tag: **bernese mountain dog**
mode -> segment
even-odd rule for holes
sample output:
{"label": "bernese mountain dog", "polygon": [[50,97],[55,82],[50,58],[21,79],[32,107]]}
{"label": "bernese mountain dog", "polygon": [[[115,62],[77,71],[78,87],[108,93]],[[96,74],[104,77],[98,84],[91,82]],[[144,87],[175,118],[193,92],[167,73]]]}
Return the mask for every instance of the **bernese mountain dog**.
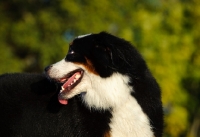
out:
{"label": "bernese mountain dog", "polygon": [[68,52],[65,58],[60,61],[45,68],[45,74],[5,74],[0,76],[0,136],[11,137],[49,137],[53,136],[58,137],[148,137],[161,137],[163,129],[163,114],[160,89],[155,79],[150,72],[143,58],[133,46],[129,42],[105,32],[101,32],[97,34],[90,34],[78,36],[70,43]]}

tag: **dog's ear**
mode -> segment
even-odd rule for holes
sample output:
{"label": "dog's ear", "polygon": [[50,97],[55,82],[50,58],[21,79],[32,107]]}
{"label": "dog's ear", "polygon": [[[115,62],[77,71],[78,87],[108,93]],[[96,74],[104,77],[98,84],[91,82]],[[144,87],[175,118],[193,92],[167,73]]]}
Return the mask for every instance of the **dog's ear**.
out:
{"label": "dog's ear", "polygon": [[113,57],[111,49],[108,47],[106,47],[105,50],[107,53],[107,55],[108,53],[113,64]]}
{"label": "dog's ear", "polygon": [[[92,50],[90,58],[97,71],[100,75],[100,76],[105,77],[107,77],[111,75],[113,71],[112,70],[111,68],[112,64],[112,54],[111,50],[103,45],[95,45],[93,49]],[[103,74],[100,74],[101,73]]]}

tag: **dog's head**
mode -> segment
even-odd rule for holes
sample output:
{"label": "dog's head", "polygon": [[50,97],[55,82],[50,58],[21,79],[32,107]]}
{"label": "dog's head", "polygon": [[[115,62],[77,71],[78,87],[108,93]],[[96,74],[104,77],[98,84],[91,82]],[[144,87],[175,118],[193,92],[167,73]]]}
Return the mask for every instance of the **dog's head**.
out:
{"label": "dog's head", "polygon": [[[113,120],[110,126],[114,129],[116,125],[121,125],[121,119],[130,124],[119,128],[125,131],[131,128],[132,134],[141,134],[142,136],[151,134],[151,126],[157,135],[161,137],[162,129],[162,104],[160,98],[160,91],[159,87],[146,66],[145,62],[137,51],[129,42],[104,32],[97,34],[92,34],[80,36],[73,40],[69,47],[68,53],[64,59],[46,68],[45,70],[49,78],[52,79],[61,85],[61,89],[58,95],[58,99],[61,104],[68,104],[67,100],[79,95],[83,104],[85,104],[88,108],[92,108],[100,110],[108,110],[112,109],[113,115]],[[148,129],[144,132],[142,129]],[[116,120],[115,118],[120,119],[120,121]],[[118,133],[118,127],[116,133]],[[124,118],[124,116],[129,118]]]}
{"label": "dog's head", "polygon": [[[67,99],[73,98],[75,96],[81,94],[83,102],[88,106],[91,107],[106,109],[110,108],[114,106],[118,103],[121,103],[127,99],[130,95],[133,90],[129,85],[131,81],[131,75],[137,76],[137,70],[140,70],[142,67],[136,63],[144,61],[138,61],[140,57],[135,49],[127,42],[121,39],[111,35],[104,32],[102,32],[98,34],[92,34],[80,36],[73,40],[69,47],[68,53],[64,59],[46,68],[46,72],[49,77],[62,84],[60,92],[58,98],[61,104],[67,104]],[[132,70],[132,65],[134,62],[135,66]]]}

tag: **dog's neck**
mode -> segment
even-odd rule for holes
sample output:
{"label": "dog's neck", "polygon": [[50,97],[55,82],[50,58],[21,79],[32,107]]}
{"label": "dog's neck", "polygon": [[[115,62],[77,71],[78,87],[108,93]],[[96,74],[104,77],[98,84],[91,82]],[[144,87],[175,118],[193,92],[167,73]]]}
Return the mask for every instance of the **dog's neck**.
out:
{"label": "dog's neck", "polygon": [[112,118],[110,124],[111,132],[110,130],[110,135],[113,137],[117,136],[118,137],[123,137],[125,136],[130,137],[134,136],[139,137],[153,137],[153,132],[152,132],[149,120],[146,114],[143,112],[141,107],[133,96],[131,96],[131,92],[135,92],[134,91],[129,85],[129,77],[122,75],[118,73],[114,73],[111,77],[107,78],[100,78],[99,76],[91,75],[90,74],[90,79],[93,79],[91,87],[91,89],[87,91],[87,92],[84,98],[85,103],[91,108],[92,107],[99,109],[107,109],[113,108],[109,111],[112,111]]}

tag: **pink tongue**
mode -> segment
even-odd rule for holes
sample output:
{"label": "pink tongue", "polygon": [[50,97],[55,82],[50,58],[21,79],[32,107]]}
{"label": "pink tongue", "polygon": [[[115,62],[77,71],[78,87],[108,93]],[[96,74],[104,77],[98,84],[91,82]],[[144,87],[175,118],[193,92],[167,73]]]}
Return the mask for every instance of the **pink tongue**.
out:
{"label": "pink tongue", "polygon": [[64,83],[63,88],[67,88],[69,84],[71,84],[74,80],[76,75],[79,74],[80,76],[80,72],[75,72],[77,73],[73,74],[74,75],[70,77],[67,81],[67,82]]}
{"label": "pink tongue", "polygon": [[[63,84],[63,88],[67,88],[69,84],[70,85],[74,80],[76,75],[81,75],[81,73],[79,72],[77,72],[71,76],[68,80],[66,80],[68,81]],[[59,99],[58,97],[59,102],[64,105],[67,105],[68,103],[67,99]]]}
{"label": "pink tongue", "polygon": [[61,104],[66,105],[68,104],[68,101],[63,99],[58,99]]}

